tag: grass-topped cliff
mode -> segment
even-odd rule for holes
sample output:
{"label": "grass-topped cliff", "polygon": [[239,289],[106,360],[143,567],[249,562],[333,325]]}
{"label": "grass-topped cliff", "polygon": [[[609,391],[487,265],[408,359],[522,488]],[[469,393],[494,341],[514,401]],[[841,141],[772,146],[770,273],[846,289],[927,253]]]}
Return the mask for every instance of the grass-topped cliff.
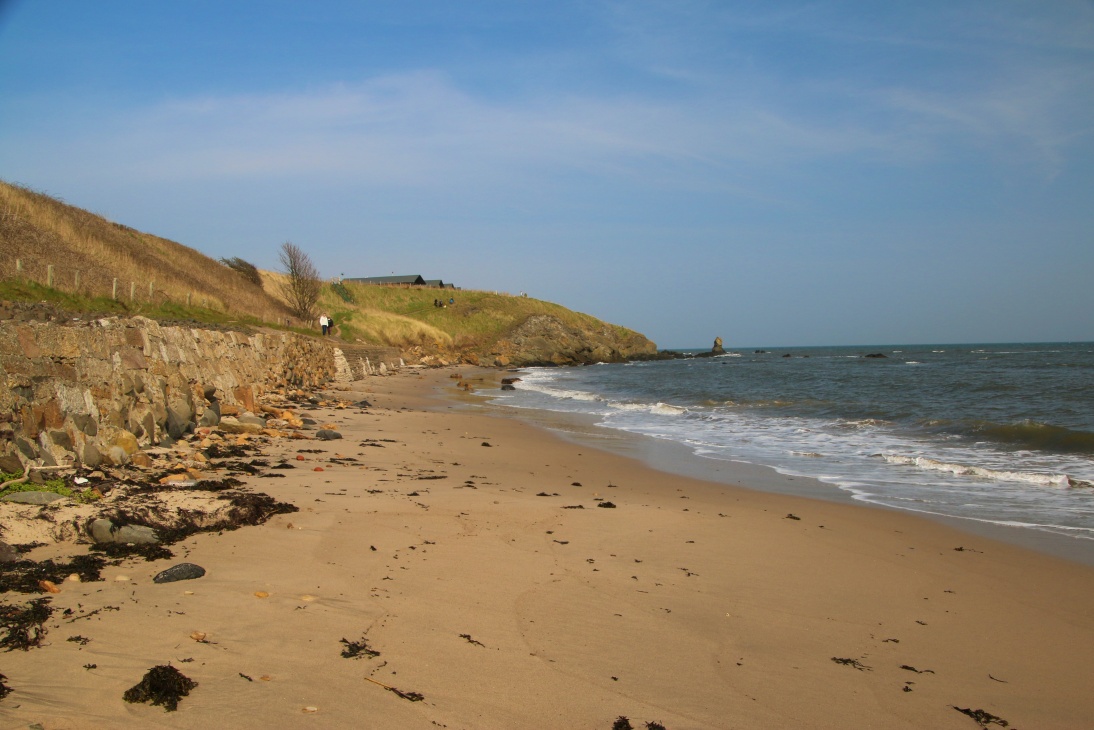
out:
{"label": "grass-topped cliff", "polygon": [[[282,274],[262,271],[262,286],[255,285],[233,269],[187,246],[116,223],[38,192],[0,181],[0,299],[53,302],[63,309],[215,323],[315,330],[314,323],[294,321],[279,293]],[[654,352],[655,346],[642,335],[546,301],[471,290],[445,290],[325,283],[317,307],[334,317],[334,337],[341,342],[394,346],[417,358],[507,364],[542,362],[564,363],[615,360]],[[436,298],[455,298],[455,304],[442,308],[433,305]]]}

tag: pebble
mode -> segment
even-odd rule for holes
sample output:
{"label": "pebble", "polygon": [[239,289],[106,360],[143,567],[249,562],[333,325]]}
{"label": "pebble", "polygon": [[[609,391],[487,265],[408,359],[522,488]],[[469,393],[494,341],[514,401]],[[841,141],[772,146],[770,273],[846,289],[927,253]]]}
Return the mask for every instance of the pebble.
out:
{"label": "pebble", "polygon": [[192,563],[180,563],[158,573],[152,580],[156,583],[165,583],[200,578],[206,574],[206,570],[200,566]]}
{"label": "pebble", "polygon": [[328,428],[324,428],[317,431],[316,436],[317,440],[333,440],[342,439],[343,435],[339,432]]}

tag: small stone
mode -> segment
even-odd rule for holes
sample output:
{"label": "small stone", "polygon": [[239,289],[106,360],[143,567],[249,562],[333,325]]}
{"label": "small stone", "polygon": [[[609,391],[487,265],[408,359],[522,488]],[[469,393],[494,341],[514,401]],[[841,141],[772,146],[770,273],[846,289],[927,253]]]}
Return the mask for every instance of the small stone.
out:
{"label": "small stone", "polygon": [[41,589],[45,592],[56,594],[61,592],[61,589],[55,585],[52,581],[46,580],[40,580],[38,584],[40,589]]}
{"label": "small stone", "polygon": [[165,583],[200,578],[206,574],[206,570],[200,566],[192,563],[180,563],[169,568],[157,574],[152,580],[156,583]]}
{"label": "small stone", "polygon": [[79,575],[75,573],[68,575],[66,581],[78,583],[82,581]]}
{"label": "small stone", "polygon": [[341,433],[337,431],[325,428],[318,430],[315,437],[319,440],[333,440],[342,439],[343,437]]}
{"label": "small stone", "polygon": [[264,591],[257,591],[253,594],[258,598],[268,598],[270,594],[268,592]]}

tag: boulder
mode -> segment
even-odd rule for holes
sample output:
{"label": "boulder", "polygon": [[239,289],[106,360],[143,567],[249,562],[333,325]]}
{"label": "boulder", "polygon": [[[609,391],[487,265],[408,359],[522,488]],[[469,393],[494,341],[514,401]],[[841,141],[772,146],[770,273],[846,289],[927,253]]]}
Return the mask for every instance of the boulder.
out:
{"label": "boulder", "polygon": [[154,544],[160,542],[156,531],[149,527],[137,525],[126,525],[118,528],[110,519],[101,518],[93,521],[90,526],[89,531],[93,540],[97,543],[144,544]]}
{"label": "boulder", "polygon": [[218,428],[225,433],[235,433],[240,434],[247,433],[256,434],[260,433],[265,426],[252,423],[244,423],[239,419],[229,416],[225,416],[219,420]]}

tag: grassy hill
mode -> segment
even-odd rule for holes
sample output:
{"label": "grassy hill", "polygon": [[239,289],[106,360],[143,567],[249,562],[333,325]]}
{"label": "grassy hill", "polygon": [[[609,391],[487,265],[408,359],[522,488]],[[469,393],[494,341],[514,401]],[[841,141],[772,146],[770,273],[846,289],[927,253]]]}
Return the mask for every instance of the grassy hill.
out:
{"label": "grassy hill", "polygon": [[[262,286],[251,283],[235,270],[182,244],[136,230],[32,190],[0,182],[0,299],[50,301],[68,310],[147,316],[158,319],[187,319],[211,323],[294,328],[314,333],[316,324],[291,321],[291,314],[279,295],[280,273],[262,272]],[[328,283],[323,286],[318,308],[332,316],[336,324],[335,337],[344,342],[394,346],[422,357],[437,355],[449,359],[527,362],[552,359],[559,362],[619,359],[633,353],[649,353],[654,346],[639,334],[549,302],[482,291],[460,291]],[[442,308],[433,305],[437,297],[456,298],[455,304]],[[532,350],[539,354],[525,357],[522,352]]]}

